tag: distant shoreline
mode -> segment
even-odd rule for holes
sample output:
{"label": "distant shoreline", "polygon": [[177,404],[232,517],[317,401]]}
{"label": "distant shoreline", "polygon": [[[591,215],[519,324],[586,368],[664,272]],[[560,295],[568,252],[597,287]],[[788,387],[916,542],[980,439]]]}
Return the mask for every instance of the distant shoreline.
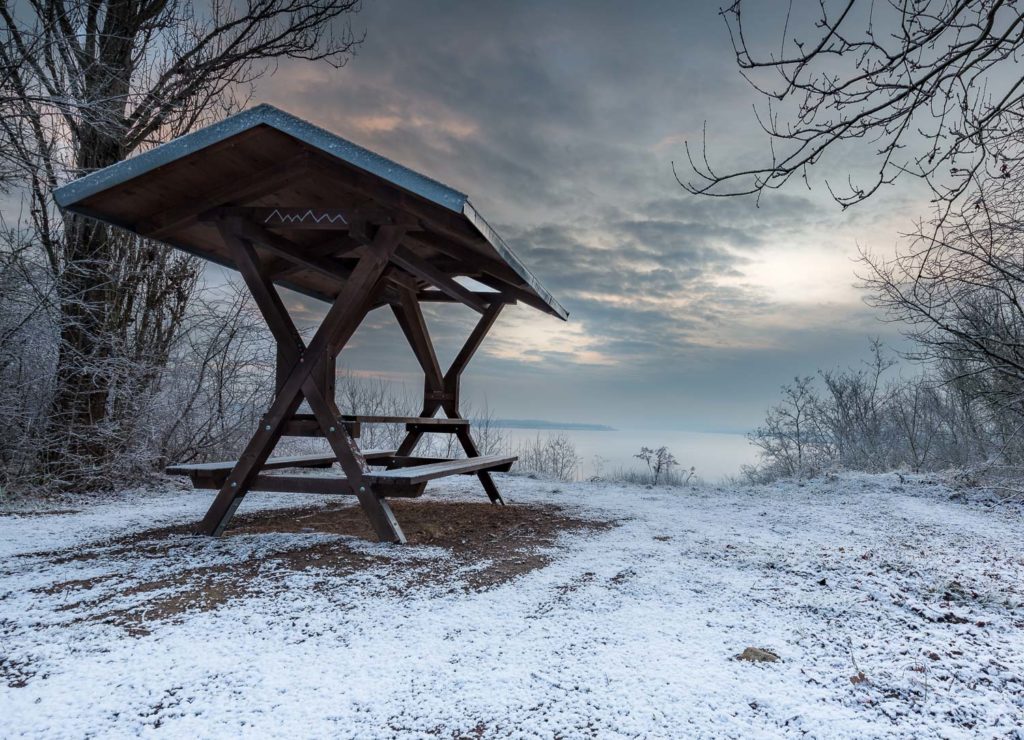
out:
{"label": "distant shoreline", "polygon": [[494,419],[490,421],[494,427],[513,429],[557,430],[566,431],[619,431],[615,428],[607,425],[583,423],[559,422],[531,419]]}

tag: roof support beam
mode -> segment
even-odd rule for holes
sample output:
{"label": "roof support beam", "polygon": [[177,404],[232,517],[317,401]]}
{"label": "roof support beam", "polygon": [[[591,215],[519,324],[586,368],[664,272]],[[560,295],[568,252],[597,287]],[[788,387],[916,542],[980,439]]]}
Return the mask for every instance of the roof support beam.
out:
{"label": "roof support beam", "polygon": [[526,290],[517,286],[511,285],[500,279],[488,274],[482,274],[474,277],[475,280],[495,289],[504,292],[511,298],[526,304],[539,310],[547,310],[543,301],[533,294]]}
{"label": "roof support beam", "polygon": [[[253,223],[236,219],[230,219],[235,226],[237,235],[254,243],[278,257],[291,262],[299,268],[313,270],[342,283],[350,277],[351,271],[345,264],[337,260],[309,255],[303,247],[280,235]],[[385,286],[383,296],[388,302],[398,299],[392,288]],[[361,245],[366,247],[360,257],[364,256],[374,250],[377,238],[370,245]],[[402,229],[404,235],[404,227],[383,226],[377,231],[385,230]],[[386,277],[384,282],[391,282]]]}
{"label": "roof support beam", "polygon": [[465,263],[472,271],[472,277],[479,282],[506,293],[515,300],[550,314],[552,309],[540,298],[528,290],[520,277],[506,265],[488,258],[462,243],[449,239],[441,239],[426,241],[420,238],[409,236],[405,242],[414,246],[419,245],[430,248],[448,255],[457,261]]}
{"label": "roof support beam", "polygon": [[237,221],[238,236],[251,240],[276,256],[283,258],[303,267],[320,273],[337,280],[346,280],[351,273],[344,265],[337,261],[305,254],[301,246],[252,222],[244,221]]}
{"label": "roof support beam", "polygon": [[[437,359],[418,302],[408,295],[403,303],[392,307],[399,322],[424,370],[425,377],[423,417],[431,417],[441,408],[450,421],[462,419],[459,409],[459,388],[461,374],[501,312],[503,303],[491,304],[481,317],[447,372],[443,374]],[[410,455],[427,429],[415,424],[408,427],[406,437],[398,448],[398,455]],[[471,458],[481,456],[467,425],[462,427],[456,427],[454,431],[467,456]],[[488,470],[478,470],[477,475],[492,503],[504,503]]]}
{"label": "roof support beam", "polygon": [[364,318],[381,283],[389,256],[401,240],[402,228],[385,227],[378,234],[373,249],[360,259],[308,345],[303,342],[275,289],[260,274],[258,256],[235,229],[245,225],[221,221],[218,225],[235,255],[244,278],[291,368],[279,387],[275,398],[245,450],[220,487],[219,492],[201,525],[201,530],[215,536],[221,534],[246,494],[257,481],[262,467],[305,397],[325,437],[377,533],[381,541],[404,542],[405,538],[387,503],[365,477],[370,472],[366,459],[347,430],[333,398],[326,398],[312,376],[315,370],[334,360]]}
{"label": "roof support beam", "polygon": [[484,313],[487,309],[487,304],[478,297],[476,293],[456,282],[453,278],[442,272],[426,261],[416,256],[408,250],[400,248],[393,253],[391,260],[397,266],[416,277],[427,282],[455,300],[461,302],[480,313]]}
{"label": "roof support beam", "polygon": [[[498,302],[508,305],[513,305],[517,303],[517,298],[503,292],[496,292],[473,291],[473,294],[482,302],[489,306]],[[419,302],[426,303],[442,303],[461,302],[438,290],[417,291],[416,297]]]}

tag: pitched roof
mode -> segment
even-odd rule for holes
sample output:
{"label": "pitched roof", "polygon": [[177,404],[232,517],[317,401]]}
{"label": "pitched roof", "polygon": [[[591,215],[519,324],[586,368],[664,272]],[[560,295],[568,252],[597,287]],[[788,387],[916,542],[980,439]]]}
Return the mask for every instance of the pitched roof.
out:
{"label": "pitched roof", "polygon": [[[565,320],[569,314],[540,283],[462,193],[270,105],[259,105],[60,187],[54,193],[58,206],[160,241],[227,266],[235,266],[217,228],[205,216],[223,207],[246,208],[259,215],[263,226],[312,259],[333,262],[342,267],[359,244],[335,229],[327,235],[322,229],[358,221],[413,224],[413,231],[403,248],[447,276],[466,275],[527,304]],[[340,287],[327,269],[298,269],[293,265],[274,282],[328,301]]]}

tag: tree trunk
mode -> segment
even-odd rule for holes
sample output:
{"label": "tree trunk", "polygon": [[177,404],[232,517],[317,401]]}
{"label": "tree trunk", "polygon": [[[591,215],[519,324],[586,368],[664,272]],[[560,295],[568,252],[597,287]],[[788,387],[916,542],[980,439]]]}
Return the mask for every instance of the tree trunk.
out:
{"label": "tree trunk", "polygon": [[[50,448],[46,453],[48,472],[66,485],[91,482],[93,471],[100,470],[113,454],[112,440],[102,427],[109,416],[111,388],[116,370],[115,338],[120,327],[114,326],[116,293],[115,258],[110,227],[83,217],[65,214],[63,262],[55,278],[60,338],[51,415]],[[122,74],[93,78],[95,96],[109,101],[95,121],[84,123],[78,149],[77,166],[83,174],[117,163],[124,158],[123,111],[126,89],[125,82],[128,59],[111,60],[110,68],[120,70]],[[130,47],[109,50],[116,56],[123,57]]]}

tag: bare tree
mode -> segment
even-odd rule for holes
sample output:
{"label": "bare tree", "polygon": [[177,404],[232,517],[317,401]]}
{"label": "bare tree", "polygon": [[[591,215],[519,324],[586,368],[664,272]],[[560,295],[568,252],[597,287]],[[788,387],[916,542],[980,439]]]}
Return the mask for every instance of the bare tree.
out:
{"label": "bare tree", "polygon": [[846,467],[861,470],[883,470],[889,468],[891,456],[895,451],[891,442],[886,414],[893,390],[883,382],[883,375],[897,363],[886,353],[880,341],[876,339],[871,341],[869,358],[862,367],[843,370],[820,370],[818,374],[824,386],[825,398],[814,405],[809,429],[813,429],[819,451],[823,451]]}
{"label": "bare tree", "polygon": [[180,332],[173,343],[168,362],[154,396],[146,405],[146,412],[132,427],[143,453],[141,462],[146,463],[156,451],[160,462],[225,459],[247,441],[265,408],[266,399],[274,393],[276,347],[247,290],[240,286],[228,284],[215,292],[201,293],[191,301]]}
{"label": "bare tree", "polygon": [[47,282],[45,266],[39,264],[31,233],[0,222],[0,313],[0,495],[33,472],[37,458],[34,440],[39,430],[46,425],[46,410],[51,388],[50,378],[56,344],[52,332],[53,327],[43,309]]}
{"label": "bare tree", "polygon": [[0,0],[0,181],[25,197],[35,244],[43,256],[51,284],[49,308],[59,339],[49,416],[49,474],[69,485],[88,483],[80,473],[99,470],[119,448],[120,422],[134,413],[132,398],[145,394],[167,358],[184,317],[200,266],[192,259],[85,219],[57,212],[50,194],[61,183],[108,165],[237,108],[249,96],[252,84],[284,58],[322,60],[337,67],[344,64],[359,41],[346,20],[360,6],[357,0],[218,0],[202,5],[180,0],[39,0],[15,5]]}
{"label": "bare tree", "polygon": [[904,174],[925,179],[941,201],[955,201],[985,175],[1006,176],[1024,156],[1015,133],[1023,127],[1024,81],[1018,59],[1024,43],[1024,8],[1013,0],[889,0],[888,4],[865,0],[794,0],[779,3],[779,43],[771,49],[756,49],[755,30],[746,25],[744,11],[764,9],[736,0],[722,10],[740,71],[769,104],[756,116],[769,141],[767,160],[750,168],[722,171],[709,164],[706,141],[698,157],[686,146],[692,175],[679,183],[693,193],[721,196],[760,193],[783,186],[794,176],[802,177],[829,152],[848,142],[863,142],[873,148],[875,171],[866,182],[828,183],[833,198],[844,207],[861,201]]}
{"label": "bare tree", "polygon": [[571,481],[576,479],[581,460],[571,439],[562,433],[550,434],[543,438],[538,433],[534,439],[521,442],[513,448],[510,444],[508,449],[519,458],[515,466],[515,471],[549,475],[559,480]]}
{"label": "bare tree", "polygon": [[927,364],[925,373],[884,378],[895,366],[875,341],[868,361],[860,367],[819,371],[817,385],[810,375],[782,388],[782,401],[769,410],[765,423],[749,436],[753,444],[760,449],[760,464],[743,468],[750,482],[769,482],[776,479],[811,477],[830,467],[869,472],[901,471],[968,471],[971,479],[1019,475],[1024,459],[1019,414],[987,397],[978,385],[985,386],[984,374],[963,373],[963,364],[947,360]]}
{"label": "bare tree", "polygon": [[647,465],[649,470],[653,477],[653,484],[656,485],[665,477],[670,473],[673,468],[679,465],[678,461],[665,445],[655,449],[643,446],[638,454],[634,455],[634,457],[643,461]]}
{"label": "bare tree", "polygon": [[[998,459],[1008,463],[1021,456],[1020,432],[1024,427],[1024,316],[1022,309],[1021,163],[1024,158],[1024,77],[1018,60],[1024,45],[1024,7],[1012,0],[794,0],[778,5],[778,42],[764,47],[762,30],[749,22],[750,1],[734,0],[723,11],[739,70],[767,103],[756,116],[769,141],[765,158],[754,166],[723,169],[710,165],[706,137],[700,154],[686,147],[691,171],[680,183],[691,192],[710,196],[759,195],[808,174],[829,155],[869,152],[870,171],[864,176],[844,173],[845,182],[825,181],[834,199],[844,207],[859,203],[905,175],[923,180],[934,194],[935,216],[919,224],[894,259],[863,254],[869,300],[892,320],[905,323],[918,349],[910,355],[929,367],[922,379],[880,386],[877,362],[873,372],[822,374],[827,394],[811,411],[821,437],[814,447],[826,460],[862,469],[888,469],[900,463],[918,469]],[[777,413],[794,401],[793,387],[754,438],[777,470],[793,469],[792,420]]]}
{"label": "bare tree", "polygon": [[792,385],[782,386],[782,401],[768,410],[764,424],[747,436],[750,442],[761,450],[761,456],[780,469],[779,476],[800,478],[816,471],[821,453],[816,450],[816,442],[820,442],[815,427],[814,421],[819,400],[813,389],[813,377],[796,377]]}
{"label": "bare tree", "polygon": [[974,198],[956,210],[922,223],[892,259],[864,253],[862,257],[871,304],[883,310],[889,319],[906,325],[906,333],[916,343],[915,359],[942,364],[951,380],[960,381],[985,400],[1013,436],[1024,423],[1024,220],[1024,175],[1016,171],[1009,177],[987,177]]}

